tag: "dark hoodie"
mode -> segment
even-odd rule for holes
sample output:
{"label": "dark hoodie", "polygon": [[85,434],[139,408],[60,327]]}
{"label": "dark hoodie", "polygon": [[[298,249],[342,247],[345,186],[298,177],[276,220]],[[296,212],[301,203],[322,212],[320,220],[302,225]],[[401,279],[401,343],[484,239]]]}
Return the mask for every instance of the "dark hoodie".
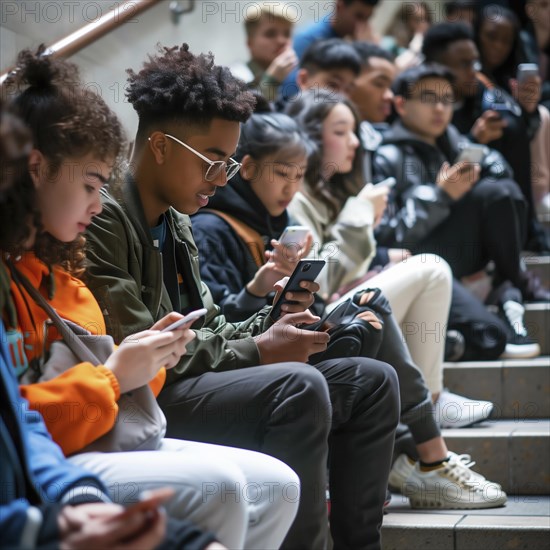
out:
{"label": "dark hoodie", "polygon": [[228,321],[237,321],[247,318],[271,301],[271,296],[264,298],[255,297],[246,291],[245,285],[252,280],[258,268],[246,244],[226,221],[207,210],[218,210],[234,217],[260,234],[268,251],[270,247],[270,240],[279,238],[289,221],[286,211],[280,216],[272,217],[246,181],[237,174],[225,187],[219,188],[211,199],[206,210],[202,210],[192,217],[193,231],[200,255],[200,268],[202,280],[209,288],[216,304],[220,306]]}
{"label": "dark hoodie", "polygon": [[[391,247],[407,248],[413,251],[418,243],[433,231],[451,214],[451,206],[454,201],[448,194],[436,185],[436,177],[444,161],[454,164],[461,148],[469,142],[466,137],[461,135],[454,126],[450,125],[434,146],[423,141],[397,121],[385,135],[383,142],[374,155],[373,162],[374,181],[380,181],[393,175],[398,182],[389,195],[388,206],[375,234],[378,243],[384,246]],[[497,151],[489,149],[481,163],[481,177],[499,179],[511,176],[511,170],[505,160]]]}

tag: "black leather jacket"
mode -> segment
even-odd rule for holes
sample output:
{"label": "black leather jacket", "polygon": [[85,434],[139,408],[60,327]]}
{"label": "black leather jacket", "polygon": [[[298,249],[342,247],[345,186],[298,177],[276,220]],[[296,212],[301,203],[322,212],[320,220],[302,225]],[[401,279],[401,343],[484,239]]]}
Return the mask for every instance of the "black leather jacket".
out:
{"label": "black leather jacket", "polygon": [[[434,230],[450,215],[453,199],[435,183],[439,171],[444,161],[454,163],[461,148],[470,141],[459,133],[453,125],[449,126],[445,134],[438,139],[437,148],[421,140],[398,121],[384,135],[383,142],[374,155],[373,162],[374,181],[378,182],[390,176],[396,177],[397,183],[389,195],[388,206],[375,234],[378,244],[389,247],[412,248]],[[512,176],[512,172],[508,164],[497,151],[489,149],[481,163],[481,177],[499,179]]]}

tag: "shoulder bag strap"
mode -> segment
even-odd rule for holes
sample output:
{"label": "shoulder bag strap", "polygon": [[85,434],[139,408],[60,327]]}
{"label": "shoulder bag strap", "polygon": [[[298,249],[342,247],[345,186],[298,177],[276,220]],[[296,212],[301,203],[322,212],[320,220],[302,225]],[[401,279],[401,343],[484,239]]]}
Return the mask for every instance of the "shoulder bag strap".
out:
{"label": "shoulder bag strap", "polygon": [[101,363],[94,353],[83,344],[76,334],[61,318],[55,310],[45,299],[38,290],[34,288],[28,279],[16,269],[11,260],[8,260],[7,263],[14,281],[19,285],[23,287],[36,303],[39,306],[47,313],[51,320],[58,330],[62,337],[64,342],[78,359],[83,362],[89,362],[96,366]]}

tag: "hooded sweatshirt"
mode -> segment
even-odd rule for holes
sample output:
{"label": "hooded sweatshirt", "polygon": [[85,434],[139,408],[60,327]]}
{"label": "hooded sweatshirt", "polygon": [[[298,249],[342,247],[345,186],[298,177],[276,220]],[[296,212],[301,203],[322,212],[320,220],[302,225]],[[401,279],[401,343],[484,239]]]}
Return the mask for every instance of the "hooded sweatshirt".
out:
{"label": "hooded sweatshirt", "polygon": [[[106,433],[113,427],[118,409],[117,401],[120,396],[118,381],[111,370],[101,365],[95,366],[90,363],[80,363],[49,381],[21,386],[22,397],[29,401],[30,408],[41,412],[48,430],[66,455],[73,454]],[[31,252],[14,262],[17,271],[28,279],[34,287],[38,289],[62,318],[78,324],[93,334],[106,334],[103,316],[95,298],[85,285],[60,267],[53,267],[50,276],[50,268]],[[16,313],[16,326],[9,326],[13,322],[7,319],[7,339],[11,358],[19,376],[44,355],[52,342],[60,337],[56,330],[47,327],[48,315],[29,295],[12,280],[10,290]],[[166,377],[165,369],[161,369],[150,385],[156,396],[160,392]],[[93,411],[95,421],[90,422],[89,416]]]}
{"label": "hooded sweatshirt", "polygon": [[215,303],[220,306],[225,317],[230,321],[238,321],[249,317],[271,301],[271,295],[264,297],[253,296],[246,289],[246,284],[252,280],[258,268],[248,246],[227,221],[211,211],[220,211],[235,218],[259,234],[266,250],[270,250],[270,240],[279,238],[289,221],[287,211],[277,217],[271,216],[263,204],[253,191],[248,183],[237,174],[225,187],[219,188],[210,200],[208,208],[200,211],[192,217],[193,231],[200,255],[200,271],[202,279],[210,289]]}

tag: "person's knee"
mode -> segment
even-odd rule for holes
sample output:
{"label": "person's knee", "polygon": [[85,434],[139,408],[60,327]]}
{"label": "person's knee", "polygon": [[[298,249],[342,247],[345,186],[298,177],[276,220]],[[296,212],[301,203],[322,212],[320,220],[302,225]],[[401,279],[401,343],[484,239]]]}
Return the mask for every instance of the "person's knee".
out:
{"label": "person's knee", "polygon": [[451,268],[447,261],[437,254],[429,253],[420,253],[409,258],[405,261],[409,262],[413,267],[416,270],[422,269],[426,274],[427,280],[426,282],[435,281],[439,284],[448,288],[450,293],[453,277]]}
{"label": "person's knee", "polygon": [[300,481],[298,475],[288,466],[281,461],[273,457],[269,457],[267,463],[269,474],[266,475],[261,488],[261,500],[269,504],[272,513],[287,514],[296,514],[300,500]]}
{"label": "person's knee", "polygon": [[248,500],[248,494],[249,488],[246,478],[243,473],[237,466],[225,461],[218,469],[216,476],[208,481],[203,480],[201,484],[202,488],[200,495],[195,495],[195,499],[191,503],[194,512],[186,518],[191,520],[204,529],[215,532],[223,543],[229,547],[234,547],[244,542],[249,521],[250,507]]}
{"label": "person's knee", "polygon": [[310,365],[299,363],[285,363],[291,372],[284,385],[284,389],[281,398],[287,401],[287,414],[291,414],[302,420],[301,425],[309,424],[309,430],[314,426],[316,431],[322,428],[328,433],[331,425],[332,409],[330,395],[327,382],[323,374]]}
{"label": "person's knee", "polygon": [[292,387],[295,387],[297,391],[307,394],[307,396],[321,402],[325,402],[330,401],[327,382],[324,376],[317,370],[310,365],[302,363],[286,363],[293,372],[292,381]]}
{"label": "person's knee", "polygon": [[449,264],[443,258],[439,256],[434,254],[429,254],[429,264],[432,270],[431,279],[439,281],[450,289],[452,285],[452,279],[453,277],[451,268]]}
{"label": "person's knee", "polygon": [[505,199],[511,199],[515,201],[524,201],[522,192],[518,184],[513,180],[508,178],[496,179],[488,177],[482,179],[471,189],[471,194],[474,199],[482,200],[487,203],[493,203]]}
{"label": "person's knee", "polygon": [[370,391],[367,393],[371,398],[377,396],[379,404],[384,410],[384,417],[386,425],[395,428],[399,422],[401,405],[400,400],[399,380],[395,369],[390,365],[381,361],[371,360],[363,360],[363,371],[368,368],[368,374],[365,372],[366,386],[368,388],[370,382]]}
{"label": "person's knee", "polygon": [[394,409],[397,411],[396,418],[397,422],[400,401],[399,396],[399,383],[396,371],[392,366],[386,363],[372,359],[362,358],[352,358],[351,361],[355,362],[356,366],[354,378],[354,382],[366,390],[368,394],[378,393],[383,395],[390,409]]}

